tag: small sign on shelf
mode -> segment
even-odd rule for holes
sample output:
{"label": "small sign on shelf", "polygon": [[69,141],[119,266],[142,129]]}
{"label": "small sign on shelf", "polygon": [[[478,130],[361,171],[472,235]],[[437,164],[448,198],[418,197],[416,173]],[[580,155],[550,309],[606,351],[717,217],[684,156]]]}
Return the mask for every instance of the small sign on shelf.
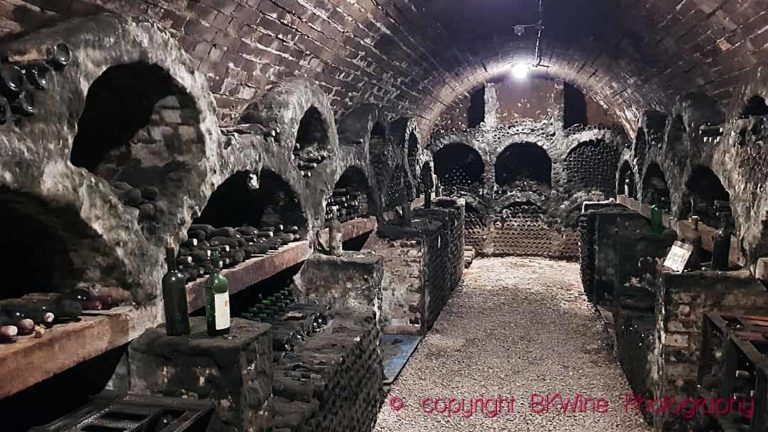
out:
{"label": "small sign on shelf", "polygon": [[676,240],[668,253],[663,264],[663,266],[677,273],[681,273],[684,269],[693,251],[693,245],[685,243]]}

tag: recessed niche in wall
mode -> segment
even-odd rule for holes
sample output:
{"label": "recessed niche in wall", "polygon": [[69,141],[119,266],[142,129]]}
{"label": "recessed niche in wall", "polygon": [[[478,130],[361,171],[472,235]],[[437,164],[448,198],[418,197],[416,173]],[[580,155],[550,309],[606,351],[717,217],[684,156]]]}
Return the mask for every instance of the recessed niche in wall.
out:
{"label": "recessed niche in wall", "polygon": [[199,112],[193,99],[161,66],[139,62],[109,67],[89,88],[84,109],[78,123],[78,131],[74,139],[70,160],[73,165],[86,169],[110,182],[123,203],[139,209],[140,221],[148,234],[153,234],[156,229],[155,221],[160,220],[168,210],[167,202],[181,200],[180,190],[189,187],[189,182],[194,176],[204,151],[199,126]]}
{"label": "recessed niche in wall", "polygon": [[235,228],[246,225],[258,228],[270,226],[274,227],[280,224],[287,226],[297,226],[302,234],[306,233],[307,223],[298,198],[292,189],[280,176],[267,169],[261,171],[257,182],[251,172],[243,171],[233,174],[212,193],[204,209],[194,223],[211,225],[215,227],[231,227]]}
{"label": "recessed niche in wall", "polygon": [[330,156],[330,146],[328,132],[322,115],[316,107],[311,106],[304,114],[300,122],[293,151],[297,166],[305,176],[310,176],[310,172]]}
{"label": "recessed niche in wall", "polygon": [[768,115],[768,106],[764,98],[760,96],[756,95],[751,97],[747,100],[746,104],[741,114],[741,118],[748,118],[752,116],[764,116]]}
{"label": "recessed niche in wall", "polygon": [[452,143],[444,146],[433,155],[435,173],[443,188],[443,194],[453,194],[462,191],[475,192],[481,188],[483,184],[483,176],[485,167],[481,156],[476,150],[465,144],[461,143]]}
{"label": "recessed niche in wall", "polygon": [[636,182],[633,170],[629,161],[624,161],[619,171],[619,175],[617,187],[617,194],[628,196],[635,199],[637,196]]}
{"label": "recessed niche in wall", "polygon": [[693,168],[685,184],[685,191],[683,195],[683,200],[681,208],[681,216],[685,218],[693,215],[699,216],[702,222],[710,226],[716,227],[720,227],[720,221],[718,213],[719,209],[715,205],[716,200],[721,202],[727,209],[730,213],[730,195],[723,185],[719,178],[712,170],[705,166],[700,165]]}
{"label": "recessed niche in wall", "polygon": [[372,199],[372,193],[368,181],[364,172],[359,167],[349,167],[342,175],[336,183],[332,195],[326,200],[326,223],[331,221],[333,208],[336,209],[339,221],[346,221],[357,218],[366,216],[375,212],[371,207],[375,207],[375,200]]}
{"label": "recessed niche in wall", "polygon": [[100,235],[91,229],[72,208],[53,207],[40,198],[0,187],[0,246],[6,252],[2,261],[5,276],[0,292],[0,298],[16,298],[32,292],[63,292],[77,287],[88,288],[90,283],[100,283],[104,286],[117,287],[125,286],[124,270],[111,255]]}
{"label": "recessed niche in wall", "polygon": [[495,177],[497,185],[502,186],[509,186],[516,182],[529,181],[549,186],[551,186],[551,179],[552,163],[550,158],[546,151],[537,144],[528,142],[510,144],[498,156],[495,163]]}
{"label": "recessed niche in wall", "polygon": [[653,162],[647,166],[642,183],[642,202],[648,204],[657,204],[662,210],[669,211],[671,208],[671,201],[669,188],[663,172],[657,163]]}
{"label": "recessed niche in wall", "polygon": [[689,156],[690,144],[687,128],[681,115],[677,115],[673,119],[669,127],[666,143],[667,154],[673,162],[678,166],[684,166]]}
{"label": "recessed niche in wall", "polygon": [[636,138],[634,144],[633,151],[636,160],[640,163],[644,161],[647,149],[648,144],[645,132],[643,128],[639,128],[637,132]]}
{"label": "recessed niche in wall", "polygon": [[648,144],[655,144],[660,145],[663,141],[667,123],[667,116],[665,113],[658,111],[649,111],[644,114],[645,120],[644,124],[645,126],[645,133]]}
{"label": "recessed niche in wall", "polygon": [[601,140],[591,140],[582,143],[573,148],[567,155],[564,162],[564,168],[567,180],[570,185],[588,190],[600,191],[608,197],[616,195],[615,182],[619,159],[619,152],[616,146],[608,144]]}

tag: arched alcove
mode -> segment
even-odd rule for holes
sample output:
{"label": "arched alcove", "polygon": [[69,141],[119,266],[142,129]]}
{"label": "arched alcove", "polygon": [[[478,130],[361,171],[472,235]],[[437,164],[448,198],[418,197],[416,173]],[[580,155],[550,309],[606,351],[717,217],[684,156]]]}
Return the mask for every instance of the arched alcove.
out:
{"label": "arched alcove", "polygon": [[497,185],[502,186],[508,186],[514,183],[522,181],[530,181],[551,186],[551,180],[552,162],[546,151],[537,144],[529,142],[524,142],[520,143],[514,143],[506,147],[498,156],[495,163],[495,177]]}
{"label": "arched alcove", "polygon": [[625,195],[633,198],[637,198],[637,190],[635,176],[629,161],[624,161],[619,171],[619,174],[617,186],[617,194],[621,195]]}
{"label": "arched alcove", "polygon": [[92,283],[113,287],[126,287],[124,268],[103,241],[102,237],[83,221],[74,208],[52,206],[39,197],[0,187],[0,246],[5,251],[0,268],[5,269],[4,281],[0,290],[0,298],[16,298],[28,293],[43,292],[62,292],[79,287],[87,287]]}
{"label": "arched alcove", "polygon": [[239,227],[245,225],[258,228],[265,227],[273,227],[279,225],[298,227],[302,234],[306,232],[307,222],[297,196],[288,183],[271,170],[263,169],[257,179],[250,171],[241,171],[234,174],[222,183],[211,195],[206,205],[200,215],[193,223],[198,224],[207,224],[216,227]]}
{"label": "arched alcove", "polygon": [[324,119],[321,113],[315,106],[312,106],[306,110],[300,122],[296,135],[296,142],[293,151],[294,159],[298,168],[306,175],[328,158],[330,157],[330,141]]}
{"label": "arched alcove", "polygon": [[768,105],[763,97],[758,95],[754,95],[747,100],[745,105],[741,113],[741,118],[748,118],[752,116],[764,116],[768,115]]}
{"label": "arched alcove", "polygon": [[204,154],[204,147],[199,127],[199,113],[194,100],[161,66],[138,62],[110,67],[90,85],[69,159],[73,165],[86,169],[110,182],[124,204],[138,208],[140,220],[145,229],[161,218],[165,207],[164,201],[179,200],[178,190],[188,186]]}
{"label": "arched alcove", "polygon": [[564,161],[564,169],[568,183],[573,187],[577,187],[589,190],[597,190],[608,196],[614,196],[616,192],[615,182],[619,159],[619,152],[616,146],[607,143],[602,140],[591,140],[579,144],[568,153]]}
{"label": "arched alcove", "polygon": [[443,147],[433,154],[435,173],[444,189],[443,192],[449,194],[461,189],[466,190],[475,190],[481,188],[483,183],[483,175],[485,167],[481,156],[474,148],[462,143],[451,143]]}
{"label": "arched alcove", "polygon": [[698,165],[692,169],[691,173],[685,183],[685,191],[683,195],[683,200],[681,208],[681,216],[686,218],[694,215],[699,217],[702,222],[710,226],[717,227],[721,226],[718,211],[721,209],[716,206],[716,202],[728,207],[730,213],[730,194],[724,187],[718,176],[709,168],[702,165]]}
{"label": "arched alcove", "polygon": [[344,172],[336,183],[332,195],[326,200],[326,223],[331,222],[333,208],[337,209],[338,220],[342,222],[361,217],[363,217],[375,212],[375,204],[367,177],[362,169],[358,167],[348,167]]}
{"label": "arched alcove", "polygon": [[648,204],[657,204],[662,210],[669,211],[671,208],[671,201],[669,187],[661,167],[657,163],[653,162],[646,168],[642,183],[642,202]]}

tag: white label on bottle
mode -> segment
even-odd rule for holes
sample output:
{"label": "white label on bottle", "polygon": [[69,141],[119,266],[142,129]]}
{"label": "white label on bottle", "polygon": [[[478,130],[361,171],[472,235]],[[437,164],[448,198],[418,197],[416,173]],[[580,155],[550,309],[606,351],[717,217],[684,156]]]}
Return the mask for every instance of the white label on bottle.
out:
{"label": "white label on bottle", "polygon": [[682,272],[693,251],[693,246],[679,241],[675,241],[666,258],[663,265],[673,271],[678,273]]}
{"label": "white label on bottle", "polygon": [[222,330],[230,327],[230,313],[229,292],[221,293],[214,294],[215,326],[216,330]]}

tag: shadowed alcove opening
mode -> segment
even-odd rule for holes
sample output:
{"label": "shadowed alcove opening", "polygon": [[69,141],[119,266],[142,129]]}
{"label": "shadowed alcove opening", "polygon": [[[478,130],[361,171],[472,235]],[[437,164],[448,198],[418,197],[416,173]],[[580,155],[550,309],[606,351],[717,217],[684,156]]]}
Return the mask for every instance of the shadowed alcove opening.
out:
{"label": "shadowed alcove opening", "polygon": [[205,207],[198,218],[193,223],[198,224],[206,224],[216,227],[240,227],[246,225],[257,228],[272,227],[279,225],[298,227],[302,234],[306,233],[307,222],[297,196],[288,184],[278,175],[272,171],[263,169],[257,179],[250,171],[241,171],[234,174],[222,183],[211,195]]}
{"label": "shadowed alcove opening", "polygon": [[368,180],[363,170],[357,167],[349,167],[344,172],[336,183],[332,195],[326,200],[326,225],[332,220],[334,208],[337,212],[338,221],[343,222],[358,218],[367,216],[371,214],[375,214],[375,201],[372,196],[372,192],[370,188]]}
{"label": "shadowed alcove opening", "polygon": [[497,185],[503,187],[510,186],[515,183],[528,181],[551,186],[551,180],[552,162],[546,151],[537,144],[529,142],[515,143],[508,146],[500,153],[495,162],[495,177]]}
{"label": "shadowed alcove opening", "polygon": [[415,133],[411,132],[409,135],[407,147],[407,156],[409,169],[414,179],[417,179],[419,174],[418,165],[418,150],[419,144],[418,139]]}
{"label": "shadowed alcove opening", "polygon": [[479,191],[483,184],[483,175],[485,167],[481,156],[476,150],[465,144],[461,143],[451,143],[443,147],[433,154],[435,173],[444,189],[442,193],[449,195],[460,191],[473,192]]}
{"label": "shadowed alcove opening", "polygon": [[730,213],[730,195],[723,185],[719,177],[709,168],[702,165],[695,166],[685,183],[685,188],[681,210],[681,216],[685,218],[692,216],[698,216],[703,223],[712,227],[721,227],[719,211],[724,210]]}
{"label": "shadowed alcove opening", "polygon": [[615,145],[610,145],[602,140],[591,140],[579,144],[568,152],[563,165],[567,180],[570,186],[587,190],[601,191],[607,197],[615,196],[616,186],[615,182],[619,159],[619,152]]}
{"label": "shadowed alcove opening", "polygon": [[305,176],[309,176],[311,171],[324,161],[330,156],[330,140],[322,113],[315,106],[311,106],[304,114],[300,121],[296,136],[296,141],[293,152],[297,166]]}
{"label": "shadowed alcove opening", "polygon": [[624,161],[620,169],[619,174],[617,188],[617,193],[620,195],[624,195],[633,198],[637,198],[637,190],[635,176],[629,161]]}
{"label": "shadowed alcove opening", "polygon": [[679,166],[685,165],[689,155],[690,141],[683,117],[680,115],[675,116],[670,124],[666,140],[667,152],[673,163]]}
{"label": "shadowed alcove opening", "polygon": [[643,128],[639,128],[637,133],[633,148],[633,151],[636,159],[640,164],[644,160],[647,150],[648,144],[645,132]]}
{"label": "shadowed alcove opening", "polygon": [[199,126],[199,113],[194,100],[165,69],[155,64],[139,62],[109,67],[89,88],[70,156],[71,163],[105,179],[111,184],[124,204],[139,209],[139,219],[146,234],[153,235],[157,230],[157,222],[168,212],[167,201],[179,200],[179,191],[189,187],[189,181],[195,178],[196,167],[202,159],[203,148]]}
{"label": "shadowed alcove opening", "polygon": [[6,252],[2,266],[6,271],[5,281],[0,289],[0,299],[21,297],[25,294],[40,292],[48,293],[63,292],[76,288],[88,288],[92,282],[113,287],[125,287],[125,277],[123,268],[110,253],[100,236],[84,222],[74,208],[64,207],[55,207],[32,195],[0,188],[0,244]]}
{"label": "shadowed alcove opening", "polygon": [[768,115],[768,105],[763,97],[756,95],[749,98],[746,103],[744,108],[741,114],[741,118],[748,118],[752,116],[764,116]]}
{"label": "shadowed alcove opening", "polygon": [[669,188],[663,172],[658,164],[654,162],[647,166],[642,183],[642,202],[648,204],[655,204],[665,211],[670,211],[671,207],[671,201]]}

